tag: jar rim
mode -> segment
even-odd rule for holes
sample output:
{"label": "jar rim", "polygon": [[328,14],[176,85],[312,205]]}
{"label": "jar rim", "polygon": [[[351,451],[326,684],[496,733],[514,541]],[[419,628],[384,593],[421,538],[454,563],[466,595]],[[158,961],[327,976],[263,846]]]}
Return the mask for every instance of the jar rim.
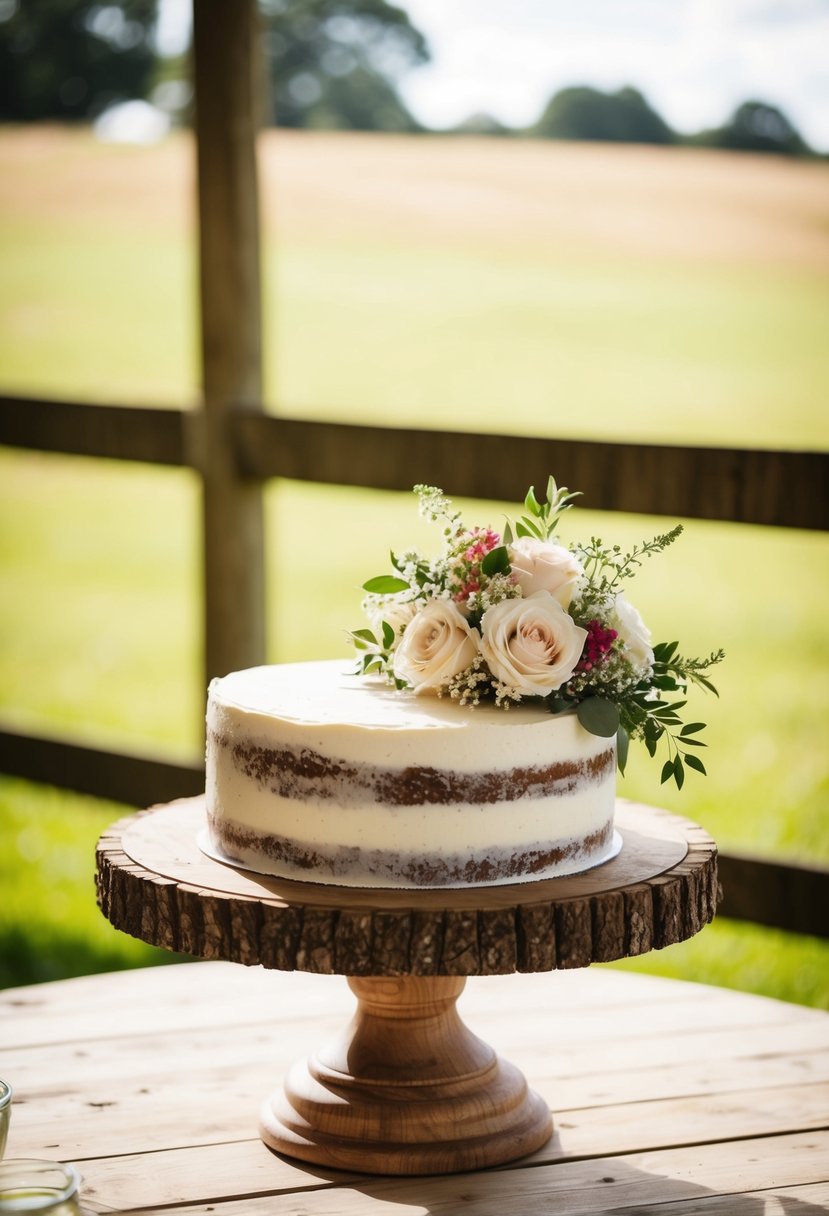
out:
{"label": "jar rim", "polygon": [[25,1195],[25,1210],[29,1212],[45,1212],[76,1197],[80,1186],[80,1174],[74,1165],[54,1160],[29,1158],[6,1158],[0,1162],[0,1213],[20,1212],[19,1201],[26,1190],[41,1189],[41,1195]]}

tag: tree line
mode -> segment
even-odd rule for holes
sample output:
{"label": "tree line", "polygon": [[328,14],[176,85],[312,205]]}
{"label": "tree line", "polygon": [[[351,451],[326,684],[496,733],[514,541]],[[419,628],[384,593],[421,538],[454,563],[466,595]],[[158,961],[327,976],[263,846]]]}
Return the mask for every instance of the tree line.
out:
{"label": "tree line", "polygon": [[[156,46],[158,0],[0,0],[0,122],[58,121],[86,123],[120,100],[148,99],[167,107],[180,122],[188,119],[186,55],[173,60],[159,56]],[[400,95],[399,81],[406,72],[430,60],[428,43],[404,10],[385,0],[260,0],[266,69],[262,116],[266,124],[292,128],[366,130],[415,133],[427,130],[411,114]],[[606,92],[584,85],[556,91],[534,125],[510,129],[488,115],[474,115],[453,129],[457,132],[670,145],[683,144],[807,156],[812,150],[780,108],[761,100],[744,101],[721,126],[688,136],[678,135],[635,87]]]}

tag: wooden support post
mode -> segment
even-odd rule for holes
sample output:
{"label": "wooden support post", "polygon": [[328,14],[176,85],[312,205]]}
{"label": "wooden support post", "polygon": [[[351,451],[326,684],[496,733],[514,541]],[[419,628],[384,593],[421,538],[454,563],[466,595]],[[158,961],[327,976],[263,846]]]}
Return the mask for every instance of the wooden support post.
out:
{"label": "wooden support post", "polygon": [[194,0],[194,64],[198,177],[201,328],[204,407],[200,421],[197,462],[203,477],[203,527],[206,676],[210,677],[265,661],[263,512],[261,482],[240,477],[233,435],[233,417],[239,411],[261,411],[261,311],[258,198],[255,143],[258,120],[256,56],[258,52],[256,0]]}

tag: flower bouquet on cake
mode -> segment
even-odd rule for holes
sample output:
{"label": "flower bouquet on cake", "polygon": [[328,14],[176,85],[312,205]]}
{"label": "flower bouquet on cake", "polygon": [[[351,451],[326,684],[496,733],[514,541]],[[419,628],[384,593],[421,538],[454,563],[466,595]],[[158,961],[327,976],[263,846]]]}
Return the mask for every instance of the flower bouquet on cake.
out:
{"label": "flower bouquet on cake", "polygon": [[530,487],[520,516],[498,533],[487,527],[468,527],[440,488],[416,485],[421,514],[443,526],[443,549],[435,558],[409,550],[391,554],[392,572],[366,581],[364,606],[370,625],[349,634],[359,654],[359,672],[383,675],[394,687],[451,698],[469,708],[488,701],[504,709],[527,700],[545,704],[554,715],[573,711],[587,732],[609,738],[615,735],[619,769],[624,772],[630,739],[641,740],[651,756],[667,745],[661,780],[683,785],[686,768],[706,773],[699,751],[704,722],[682,722],[683,695],[690,683],[717,693],[706,672],[724,657],[721,649],[704,658],[685,658],[676,641],[652,644],[650,632],[624,588],[644,560],[667,549],[682,532],[681,524],[626,552],[597,538],[565,544],[558,535],[559,522],[578,496],[550,478],[541,501]]}

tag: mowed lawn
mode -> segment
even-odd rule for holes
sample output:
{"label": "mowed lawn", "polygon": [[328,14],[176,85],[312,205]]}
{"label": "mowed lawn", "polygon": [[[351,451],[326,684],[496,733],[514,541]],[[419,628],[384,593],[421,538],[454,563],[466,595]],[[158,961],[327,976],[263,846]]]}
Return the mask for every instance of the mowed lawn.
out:
{"label": "mowed lawn", "polygon": [[[266,387],[269,408],[289,415],[533,434],[804,448],[828,446],[829,166],[689,150],[626,148],[496,140],[267,133],[261,147]],[[183,756],[199,748],[205,691],[200,669],[200,531],[197,482],[187,472],[4,451],[0,455],[0,712],[7,723],[104,745]],[[198,400],[193,148],[183,133],[149,150],[100,146],[85,132],[5,129],[0,141],[0,392],[181,407]],[[826,726],[829,701],[829,647],[823,622],[829,546],[823,535],[690,522],[681,541],[637,576],[630,591],[659,639],[679,638],[691,653],[725,646],[729,658],[717,676],[722,698],[695,701],[695,715],[709,721],[709,778],[691,778],[680,795],[658,785],[659,766],[638,756],[619,792],[696,817],[725,847],[828,862]],[[91,878],[95,837],[123,809],[5,779],[1,784],[0,982],[19,982],[160,958],[112,930],[95,910]],[[359,584],[385,567],[389,547],[437,544],[406,496],[279,483],[268,487],[270,657],[275,660],[346,655],[345,631],[360,624]],[[724,924],[636,965],[829,1006],[829,947]],[[564,538],[596,534],[628,544],[664,529],[666,520],[597,516],[587,503],[568,519]],[[499,525],[504,504],[465,504],[470,520]]]}

